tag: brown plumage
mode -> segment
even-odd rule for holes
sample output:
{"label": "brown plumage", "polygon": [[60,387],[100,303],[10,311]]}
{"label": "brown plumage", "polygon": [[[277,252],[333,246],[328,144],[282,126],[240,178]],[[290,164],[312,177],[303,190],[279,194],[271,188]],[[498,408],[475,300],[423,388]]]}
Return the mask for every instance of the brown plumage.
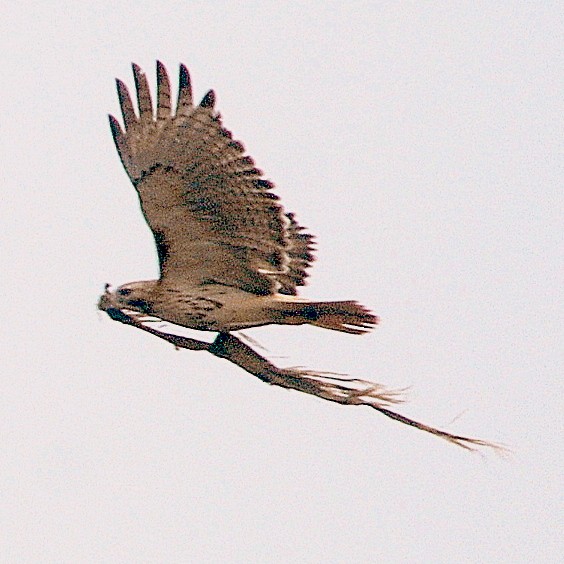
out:
{"label": "brown plumage", "polygon": [[[111,292],[107,286],[97,306],[113,319],[148,332],[179,347],[205,351],[234,363],[268,383],[305,392],[340,404],[369,406],[398,421],[433,434],[468,449],[484,446],[500,448],[492,443],[449,433],[410,419],[389,408],[400,401],[400,392],[363,380],[343,378],[335,374],[294,369],[279,369],[228,332],[248,327],[270,324],[308,324],[353,334],[365,333],[378,322],[377,317],[355,301],[318,302],[297,298],[297,288],[304,285],[313,257],[313,239],[295,219],[294,214],[285,211],[272,191],[273,185],[244,153],[244,148],[222,125],[220,115],[214,111],[215,94],[210,90],[196,107],[193,103],[190,79],[186,66],[181,65],[176,109],[172,108],[170,83],[165,67],[159,62],[157,66],[157,103],[154,111],[147,78],[137,65],[133,65],[138,105],[138,115],[124,82],[116,81],[125,129],[110,115],[110,125],[121,160],[139,196],[143,214],[154,235],[160,267],[160,279],[126,284]],[[220,332],[214,342],[209,343],[161,331],[146,322],[156,318],[191,328]]]}
{"label": "brown plumage", "polygon": [[194,105],[189,74],[185,66],[180,65],[179,88],[176,109],[172,108],[170,82],[165,66],[157,62],[157,104],[154,110],[147,78],[137,65],[133,65],[137,97],[138,115],[125,83],[116,80],[125,129],[110,115],[110,126],[120,158],[139,196],[143,214],[154,235],[159,260],[160,276],[158,280],[126,284],[116,289],[115,298],[121,307],[151,315],[191,328],[215,331],[229,331],[268,324],[309,324],[353,334],[364,333],[377,323],[377,317],[354,301],[318,302],[296,298],[297,288],[304,285],[308,270],[313,260],[313,237],[300,226],[292,213],[286,212],[272,191],[273,185],[245,152],[243,147],[222,124],[221,116],[214,110],[215,94],[210,90],[198,105]]}

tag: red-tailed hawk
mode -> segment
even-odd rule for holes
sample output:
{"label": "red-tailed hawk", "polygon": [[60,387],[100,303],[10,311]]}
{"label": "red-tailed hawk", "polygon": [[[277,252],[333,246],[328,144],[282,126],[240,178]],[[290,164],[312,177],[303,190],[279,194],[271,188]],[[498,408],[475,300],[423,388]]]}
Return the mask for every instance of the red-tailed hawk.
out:
{"label": "red-tailed hawk", "polygon": [[214,109],[215,92],[209,91],[198,105],[193,104],[190,77],[185,66],[180,66],[180,83],[176,111],[172,110],[170,82],[165,67],[157,63],[157,103],[154,111],[146,76],[137,65],[133,66],[139,109],[137,117],[127,88],[121,81],[117,82],[125,129],[110,115],[110,125],[121,160],[139,196],[143,212],[156,242],[160,266],[160,279],[129,283],[116,288],[115,297],[116,304],[192,329],[225,332],[269,324],[309,324],[354,334],[364,333],[377,323],[377,317],[354,301],[318,302],[296,298],[297,287],[303,285],[312,259],[312,239],[284,209],[272,191],[273,185],[244,153],[244,148],[222,125],[221,117]]}
{"label": "red-tailed hawk", "polygon": [[[150,332],[181,347],[208,351],[233,362],[267,382],[292,388],[342,403],[370,405],[388,416],[433,433],[463,446],[487,444],[482,441],[449,434],[413,421],[389,410],[386,406],[397,401],[396,394],[368,381],[343,379],[327,373],[278,369],[229,332],[269,324],[307,324],[352,334],[362,334],[374,327],[379,318],[355,301],[314,301],[297,298],[297,288],[304,285],[308,268],[313,260],[312,249],[313,238],[298,224],[293,214],[286,212],[272,191],[273,185],[245,152],[242,143],[234,140],[214,108],[215,94],[211,90],[194,106],[189,73],[181,64],[177,104],[172,106],[170,81],[165,66],[157,62],[157,103],[154,109],[146,76],[137,65],[133,65],[138,113],[124,83],[116,80],[124,125],[123,129],[115,117],[109,116],[113,137],[122,162],[139,196],[143,214],[154,236],[160,267],[160,279],[127,283],[112,291],[107,288],[98,305],[115,319]],[[213,344],[164,333],[147,325],[146,320],[155,318],[192,329],[220,332]]]}

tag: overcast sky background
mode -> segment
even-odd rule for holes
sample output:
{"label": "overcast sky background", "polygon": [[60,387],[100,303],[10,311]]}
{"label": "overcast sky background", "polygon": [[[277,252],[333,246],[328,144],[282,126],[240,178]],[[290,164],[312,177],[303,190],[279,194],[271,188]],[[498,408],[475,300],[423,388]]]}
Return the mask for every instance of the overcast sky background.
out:
{"label": "overcast sky background", "polygon": [[[562,554],[562,405],[563,342],[562,337],[563,11],[561,2],[296,2],[279,9],[279,2],[163,2],[12,3],[1,21],[0,133],[2,192],[2,373],[0,385],[0,560],[7,562],[312,562],[559,562]],[[404,414],[461,433],[506,443],[514,450],[510,459],[472,454],[364,408],[345,407],[266,385],[234,366],[204,353],[184,351],[110,320],[94,308],[105,281],[115,284],[156,277],[157,263],[151,237],[111,139],[106,113],[119,113],[114,76],[132,86],[131,60],[142,66],[155,86],[155,59],[164,61],[176,82],[179,61],[189,66],[197,98],[213,87],[226,124],[275,183],[283,202],[318,239],[318,256],[306,297],[360,300],[380,315],[383,323],[369,336],[357,337],[305,327],[270,327],[248,331],[279,365],[338,371],[397,387],[412,386]]]}

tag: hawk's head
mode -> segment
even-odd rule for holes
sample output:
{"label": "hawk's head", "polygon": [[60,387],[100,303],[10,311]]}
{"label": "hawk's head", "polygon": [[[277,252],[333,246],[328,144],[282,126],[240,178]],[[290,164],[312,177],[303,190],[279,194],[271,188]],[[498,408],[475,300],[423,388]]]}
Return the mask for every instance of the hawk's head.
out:
{"label": "hawk's head", "polygon": [[159,282],[155,280],[151,281],[141,281],[128,283],[120,286],[111,292],[107,283],[106,290],[100,299],[98,306],[101,309],[105,310],[111,307],[118,309],[127,309],[146,314],[150,314],[151,310],[152,294],[155,286]]}

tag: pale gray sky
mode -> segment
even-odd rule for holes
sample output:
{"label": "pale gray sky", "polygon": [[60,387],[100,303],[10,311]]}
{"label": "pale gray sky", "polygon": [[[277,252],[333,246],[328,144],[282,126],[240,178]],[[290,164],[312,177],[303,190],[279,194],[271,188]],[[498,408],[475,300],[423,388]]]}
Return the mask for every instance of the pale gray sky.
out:
{"label": "pale gray sky", "polygon": [[[0,560],[7,562],[328,563],[408,562],[558,562],[562,553],[562,171],[562,3],[558,2],[296,2],[282,8],[276,2],[162,2],[12,3],[0,26],[1,64],[0,105],[3,333],[0,390]],[[152,240],[111,140],[106,114],[119,112],[113,77],[132,83],[131,60],[143,66],[154,86],[154,63],[159,57],[175,76],[179,61],[189,65],[198,97],[213,87],[226,124],[275,183],[284,203],[318,238],[318,260],[305,296],[362,301],[381,315],[382,323],[370,336],[356,337],[310,328],[263,328],[250,331],[279,365],[339,371],[396,387],[413,386],[403,413],[450,430],[510,444],[515,454],[508,460],[474,455],[366,409],[344,407],[265,385],[234,366],[202,353],[174,350],[170,345],[111,321],[94,308],[105,281],[116,284],[155,276],[157,269]]]}

